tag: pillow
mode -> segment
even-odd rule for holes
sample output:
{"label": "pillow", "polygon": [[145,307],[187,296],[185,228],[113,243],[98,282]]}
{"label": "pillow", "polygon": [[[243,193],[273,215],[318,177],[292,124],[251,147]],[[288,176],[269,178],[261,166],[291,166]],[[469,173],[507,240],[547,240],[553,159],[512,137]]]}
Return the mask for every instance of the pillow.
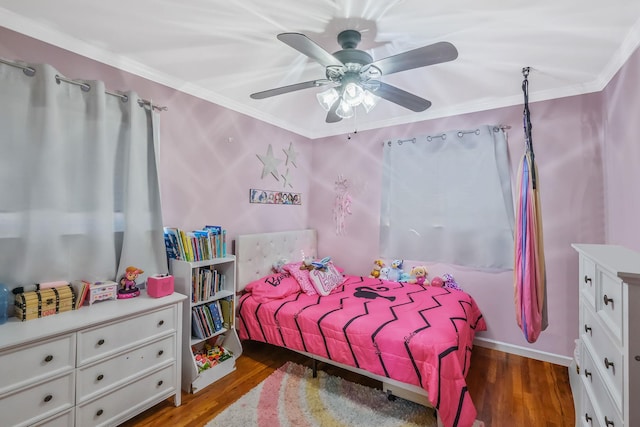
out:
{"label": "pillow", "polygon": [[297,262],[295,263],[291,263],[284,265],[283,269],[292,275],[298,283],[300,288],[304,292],[308,295],[312,296],[317,294],[316,289],[314,285],[311,281],[309,274],[309,270],[303,269],[299,269],[303,262]]}
{"label": "pillow", "polygon": [[312,282],[317,293],[323,296],[329,295],[334,289],[342,284],[345,279],[335,266],[330,261],[324,270],[319,270],[316,269],[309,272],[309,275]]}
{"label": "pillow", "polygon": [[256,280],[248,284],[245,288],[246,291],[251,293],[252,295],[258,303],[265,303],[276,299],[280,299],[299,292],[301,291],[298,281],[287,272],[280,273],[275,273]]}

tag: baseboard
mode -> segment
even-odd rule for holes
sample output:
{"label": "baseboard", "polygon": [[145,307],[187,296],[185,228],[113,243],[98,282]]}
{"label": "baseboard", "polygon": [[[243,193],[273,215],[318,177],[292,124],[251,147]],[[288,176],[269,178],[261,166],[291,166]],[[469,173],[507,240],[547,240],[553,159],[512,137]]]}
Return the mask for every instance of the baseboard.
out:
{"label": "baseboard", "polygon": [[476,337],[474,340],[474,345],[501,351],[507,353],[513,354],[524,357],[556,364],[568,367],[573,359],[570,357],[524,347],[497,341],[480,337]]}

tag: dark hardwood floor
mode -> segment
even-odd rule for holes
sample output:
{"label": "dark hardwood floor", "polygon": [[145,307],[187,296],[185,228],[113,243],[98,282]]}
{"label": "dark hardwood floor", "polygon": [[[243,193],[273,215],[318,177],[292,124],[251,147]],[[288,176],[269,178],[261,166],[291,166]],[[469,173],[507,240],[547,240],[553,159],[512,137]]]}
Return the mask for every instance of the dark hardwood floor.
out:
{"label": "dark hardwood floor", "polygon": [[[467,378],[469,390],[478,412],[478,418],[485,422],[486,427],[571,427],[576,424],[567,367],[539,361],[476,346],[473,351],[472,362]],[[121,425],[128,427],[175,426],[203,426],[220,412],[267,377],[276,369],[289,360],[311,367],[311,361],[302,355],[285,349],[254,342],[245,342],[242,356],[238,359],[236,370],[213,385],[195,394],[182,393],[182,406],[175,408],[171,398]],[[380,388],[380,382],[319,362],[319,368],[335,375],[373,387]]]}

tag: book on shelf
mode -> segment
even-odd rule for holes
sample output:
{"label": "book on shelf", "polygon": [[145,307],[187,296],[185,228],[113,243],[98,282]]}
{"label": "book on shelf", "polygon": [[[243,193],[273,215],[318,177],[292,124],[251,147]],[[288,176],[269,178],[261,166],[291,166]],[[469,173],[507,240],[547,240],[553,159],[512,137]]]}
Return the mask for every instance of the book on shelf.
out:
{"label": "book on shelf", "polygon": [[225,278],[212,266],[205,266],[193,268],[191,288],[191,299],[193,303],[197,303],[210,300],[220,289],[221,278]]}
{"label": "book on shelf", "polygon": [[172,227],[164,227],[164,234],[165,246],[168,258],[181,260],[190,262],[208,260],[227,256],[226,243],[226,236],[227,232],[222,226],[210,225],[206,225],[202,229],[186,232],[178,228]]}
{"label": "book on shelf", "polygon": [[223,325],[224,328],[229,329],[232,327],[232,318],[234,311],[234,303],[233,296],[229,296],[219,300],[219,304],[221,309]]}
{"label": "book on shelf", "polygon": [[222,314],[220,306],[219,301],[214,301],[208,305],[208,310],[210,313],[213,321],[213,325],[215,330],[215,332],[219,331],[223,329],[223,325]]}
{"label": "book on shelf", "polygon": [[204,339],[205,335],[204,330],[197,312],[195,311],[197,310],[192,310],[192,336],[197,338],[200,339]]}
{"label": "book on shelf", "polygon": [[[180,234],[178,229],[173,227],[164,227],[165,245],[167,244],[167,236],[170,243],[172,249],[172,253],[177,257],[174,259],[182,260],[186,261],[186,257],[185,252]],[[167,255],[171,258],[170,254]]]}

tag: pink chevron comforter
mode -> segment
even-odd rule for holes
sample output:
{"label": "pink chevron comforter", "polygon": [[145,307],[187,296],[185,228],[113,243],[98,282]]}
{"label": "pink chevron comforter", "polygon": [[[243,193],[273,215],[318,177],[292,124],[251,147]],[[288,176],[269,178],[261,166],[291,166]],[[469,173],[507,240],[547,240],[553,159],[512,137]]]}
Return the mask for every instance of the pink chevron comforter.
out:
{"label": "pink chevron comforter", "polygon": [[437,410],[445,427],[471,427],[476,417],[476,411],[467,389],[465,378],[470,364],[472,344],[475,333],[487,329],[482,314],[471,296],[463,291],[347,275],[345,282],[328,296],[312,296],[300,293],[262,303],[256,302],[248,292],[240,298],[237,327],[241,339],[255,340],[310,353],[402,382],[420,386],[428,392],[429,400]]}

